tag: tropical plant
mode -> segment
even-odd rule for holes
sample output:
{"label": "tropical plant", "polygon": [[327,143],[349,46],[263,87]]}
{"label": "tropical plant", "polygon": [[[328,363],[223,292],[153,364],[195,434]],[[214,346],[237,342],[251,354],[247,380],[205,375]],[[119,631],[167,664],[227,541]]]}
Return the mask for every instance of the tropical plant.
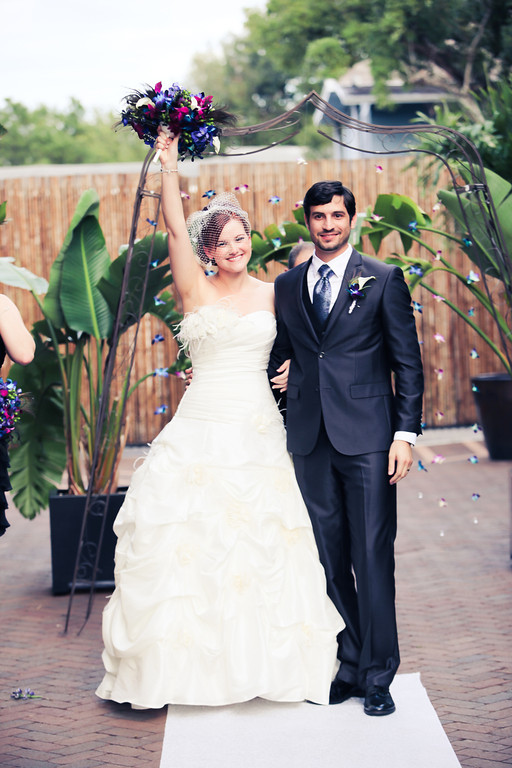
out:
{"label": "tropical plant", "polygon": [[[24,391],[32,393],[31,412],[24,414],[20,423],[20,441],[11,447],[11,478],[16,506],[25,517],[32,518],[47,506],[49,493],[62,481],[63,470],[67,471],[69,490],[71,494],[83,494],[89,486],[95,444],[100,446],[93,474],[93,493],[105,492],[120,459],[125,439],[123,403],[151,372],[130,386],[128,365],[122,368],[120,384],[109,397],[106,418],[98,425],[98,413],[104,394],[105,378],[110,356],[116,353],[112,343],[115,320],[122,293],[128,246],[123,247],[117,259],[111,260],[99,222],[99,199],[95,190],[88,190],[80,198],[62,247],[51,268],[48,290],[42,302],[33,279],[10,265],[24,285],[30,289],[44,319],[35,322],[32,332],[36,340],[36,352],[33,362],[25,367],[13,365],[9,371]],[[120,329],[121,335],[138,321],[139,311],[156,315],[170,327],[181,319],[171,295],[166,289],[172,281],[168,266],[166,236],[156,232],[151,251],[152,235],[135,242]],[[148,257],[151,252],[151,265],[146,277]]]}
{"label": "tropical plant", "polygon": [[285,221],[281,225],[271,224],[264,229],[263,235],[254,229],[251,234],[252,242],[252,256],[248,266],[249,270],[255,272],[262,268],[266,273],[269,262],[276,261],[283,265],[287,264],[289,253],[292,247],[302,240],[310,240],[309,232],[304,224],[304,215],[302,205],[293,210],[294,221]]}
{"label": "tropical plant", "polygon": [[[383,194],[378,196],[375,206],[367,211],[367,226],[362,227],[360,235],[366,235],[377,255],[383,241],[392,231],[399,234],[404,253],[395,253],[385,261],[402,266],[412,294],[419,284],[440,299],[467,324],[488,345],[508,373],[512,376],[512,327],[510,321],[512,302],[512,262],[509,255],[512,251],[512,184],[492,172],[486,171],[488,185],[496,210],[498,222],[506,249],[504,253],[497,247],[498,233],[488,226],[476,199],[468,192],[460,196],[453,190],[439,190],[438,197],[455,228],[441,229],[433,226],[430,217],[409,197],[397,194]],[[459,307],[451,296],[441,294],[430,282],[430,277],[440,271],[447,273],[464,286],[492,318],[499,332],[501,345],[495,342],[471,314]],[[448,249],[433,245],[423,237],[423,233],[439,236],[443,242],[463,251],[478,269],[465,274],[450,261]],[[429,258],[423,258],[411,253],[411,247],[416,243],[429,254]],[[496,299],[489,285],[489,278],[499,280],[500,296]],[[467,232],[470,221],[471,235]]]}

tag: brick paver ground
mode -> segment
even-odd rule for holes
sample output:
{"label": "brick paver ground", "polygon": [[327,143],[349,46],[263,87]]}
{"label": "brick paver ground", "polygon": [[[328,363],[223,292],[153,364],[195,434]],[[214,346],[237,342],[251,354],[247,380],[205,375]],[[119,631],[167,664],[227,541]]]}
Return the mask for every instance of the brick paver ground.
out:
{"label": "brick paver ground", "polygon": [[[463,768],[492,768],[512,765],[512,575],[510,567],[511,462],[489,462],[483,443],[473,439],[471,431],[439,431],[421,438],[415,453],[416,463],[407,480],[400,484],[399,533],[397,544],[397,600],[403,673],[418,671]],[[4,768],[85,768],[131,766],[158,768],[166,710],[143,712],[97,699],[93,693],[102,676],[100,622],[105,593],[96,594],[91,617],[80,633],[87,597],[81,593],[75,597],[70,630],[65,636],[62,631],[69,598],[51,596],[49,529],[47,512],[34,521],[25,521],[11,508],[12,526],[0,541],[0,765]],[[10,698],[12,689],[29,687],[43,698],[18,702]],[[133,451],[123,465],[129,474]],[[418,470],[419,459],[428,471]]]}

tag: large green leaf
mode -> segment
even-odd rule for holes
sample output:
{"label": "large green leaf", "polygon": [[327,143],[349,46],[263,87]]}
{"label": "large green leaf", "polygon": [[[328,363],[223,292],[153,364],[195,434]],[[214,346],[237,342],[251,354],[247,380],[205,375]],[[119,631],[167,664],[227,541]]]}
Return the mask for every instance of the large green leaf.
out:
{"label": "large green leaf", "polygon": [[406,196],[393,193],[391,194],[379,194],[373,212],[376,217],[381,217],[380,221],[370,221],[372,227],[371,231],[366,232],[376,253],[378,252],[383,238],[392,230],[398,228],[404,251],[408,252],[412,244],[413,240],[408,233],[415,224],[419,228],[430,225],[430,219],[424,212],[413,200]]}
{"label": "large green leaf", "polygon": [[76,207],[61,249],[51,268],[49,286],[43,305],[45,314],[49,317],[55,327],[62,328],[66,325],[60,302],[63,264],[69,247],[74,236],[76,229],[85,218],[92,217],[98,220],[99,212],[99,196],[93,188],[83,193]]}
{"label": "large green leaf", "polygon": [[40,339],[36,337],[36,354],[32,363],[25,367],[15,364],[10,367],[9,376],[15,380],[27,396],[29,403],[28,409],[23,414],[18,426],[19,441],[10,446],[10,456],[11,464],[10,477],[13,490],[13,499],[16,506],[24,516],[31,519],[48,506],[49,493],[60,483],[66,464],[66,452],[63,428],[63,413],[62,392],[56,355],[53,350],[45,346]]}
{"label": "large green leaf", "polygon": [[[152,310],[155,305],[155,298],[161,291],[172,283],[172,277],[169,270],[167,235],[160,233],[155,233],[153,248],[151,252],[152,235],[134,243],[131,266],[122,320],[123,331],[137,321],[138,310],[141,302],[144,285],[144,279],[148,258],[151,258],[151,263],[146,290],[142,307],[142,314]],[[110,264],[107,273],[98,283],[98,288],[107,302],[111,312],[115,317],[120,300],[124,273],[128,252],[128,248],[124,247],[117,258]]]}
{"label": "large green leaf", "polygon": [[[463,248],[471,260],[486,274],[502,280],[503,272],[500,268],[499,261],[500,255],[496,252],[491,239],[491,235],[486,226],[486,219],[481,213],[477,200],[469,194],[461,195],[460,202],[456,193],[448,190],[442,190],[437,193],[439,198],[458,224],[462,234],[466,234],[466,219],[469,223],[471,228],[471,239],[472,245],[464,245]],[[512,255],[512,185],[506,180],[491,171],[486,170],[487,183],[495,206],[498,219],[508,253]]]}
{"label": "large green leaf", "polygon": [[11,257],[0,257],[0,282],[6,285],[30,290],[37,294],[45,294],[48,289],[48,282],[43,278],[37,276],[25,268],[14,265],[15,258]]}
{"label": "large green leaf", "polygon": [[98,283],[107,272],[110,265],[110,259],[100,225],[95,216],[87,216],[78,223],[70,242],[63,254],[62,264],[60,304],[67,326],[76,331],[83,331],[99,340],[109,338],[112,329],[113,316],[106,301],[98,288]]}

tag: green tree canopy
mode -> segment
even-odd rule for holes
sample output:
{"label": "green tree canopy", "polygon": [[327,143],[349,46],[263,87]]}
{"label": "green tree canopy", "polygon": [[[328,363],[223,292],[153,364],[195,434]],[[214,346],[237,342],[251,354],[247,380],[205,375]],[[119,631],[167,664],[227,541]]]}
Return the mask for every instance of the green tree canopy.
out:
{"label": "green tree canopy", "polygon": [[96,113],[92,118],[88,118],[83,107],[77,99],[72,99],[68,110],[59,112],[44,106],[31,110],[20,103],[7,99],[4,106],[0,109],[0,123],[7,130],[0,143],[0,166],[10,166],[40,164],[68,164],[83,163],[126,162],[143,160],[148,149],[135,136],[126,131],[114,131],[114,125],[117,118],[112,114]]}
{"label": "green tree canopy", "polygon": [[203,58],[196,57],[192,75],[200,86],[205,86],[243,116],[245,123],[256,122],[279,113],[283,107],[314,88],[318,89],[325,77],[337,77],[352,64],[365,59],[370,60],[377,94],[383,102],[386,97],[386,82],[391,72],[399,71],[407,81],[423,70],[431,83],[440,80],[445,88],[451,88],[455,97],[474,104],[473,92],[485,87],[487,74],[495,79],[508,73],[512,63],[512,0],[402,0],[293,0],[269,0],[265,10],[247,12],[244,34],[225,44],[223,54],[207,68]]}

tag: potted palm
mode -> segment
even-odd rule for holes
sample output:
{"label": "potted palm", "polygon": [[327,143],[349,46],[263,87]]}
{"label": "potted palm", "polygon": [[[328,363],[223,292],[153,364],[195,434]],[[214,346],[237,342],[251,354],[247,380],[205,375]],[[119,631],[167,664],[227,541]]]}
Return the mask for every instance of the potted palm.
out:
{"label": "potted palm", "polygon": [[[113,580],[114,538],[110,538],[111,524],[124,498],[124,494],[109,493],[127,436],[123,404],[145,377],[131,384],[128,365],[123,368],[116,388],[109,392],[105,419],[98,421],[97,415],[104,393],[105,377],[111,353],[114,322],[121,299],[128,247],[123,247],[117,258],[111,261],[99,222],[99,199],[95,190],[88,190],[80,198],[60,252],[52,265],[46,294],[41,301],[32,279],[25,274],[21,279],[32,293],[43,317],[32,327],[37,349],[33,362],[24,368],[14,365],[9,372],[32,397],[30,412],[23,415],[19,428],[20,440],[11,450],[11,479],[14,503],[25,517],[32,518],[50,504],[53,587],[55,593],[68,591],[73,574],[87,490],[96,496],[108,492],[111,506],[106,526],[105,557],[99,564],[99,583]],[[170,327],[180,320],[173,298],[166,289],[172,281],[168,266],[166,235],[158,233],[135,242],[120,330],[123,334],[137,322],[139,316],[149,312],[159,317]],[[91,529],[86,532],[86,571],[94,560],[94,543],[98,522],[92,513],[88,518]],[[63,476],[67,479],[65,489],[61,488]],[[149,253],[152,264],[147,272]],[[78,577],[88,579],[83,571]]]}
{"label": "potted palm", "polygon": [[[512,425],[512,327],[510,321],[510,311],[512,304],[512,263],[509,255],[512,251],[512,184],[490,171],[486,171],[488,188],[495,206],[500,233],[485,219],[477,200],[469,191],[462,194],[449,190],[438,191],[438,197],[455,226],[455,232],[434,227],[429,216],[410,198],[396,194],[379,195],[373,209],[366,212],[368,225],[362,228],[361,235],[367,235],[376,253],[380,250],[383,239],[393,231],[399,234],[404,253],[395,253],[385,260],[403,267],[411,292],[420,285],[436,296],[473,330],[493,352],[501,370],[473,377],[472,382],[478,416],[491,459],[512,459],[512,431],[504,425]],[[461,284],[491,317],[498,331],[499,343],[489,336],[477,321],[476,317],[460,308],[449,295],[442,295],[429,281],[437,271],[444,271]],[[464,274],[450,260],[446,250],[424,239],[423,233],[430,233],[462,250],[479,270]],[[416,242],[430,257],[423,258],[411,253],[411,248]],[[488,277],[497,281],[499,297],[495,297],[490,289]],[[505,244],[504,251],[497,246],[500,237]]]}

